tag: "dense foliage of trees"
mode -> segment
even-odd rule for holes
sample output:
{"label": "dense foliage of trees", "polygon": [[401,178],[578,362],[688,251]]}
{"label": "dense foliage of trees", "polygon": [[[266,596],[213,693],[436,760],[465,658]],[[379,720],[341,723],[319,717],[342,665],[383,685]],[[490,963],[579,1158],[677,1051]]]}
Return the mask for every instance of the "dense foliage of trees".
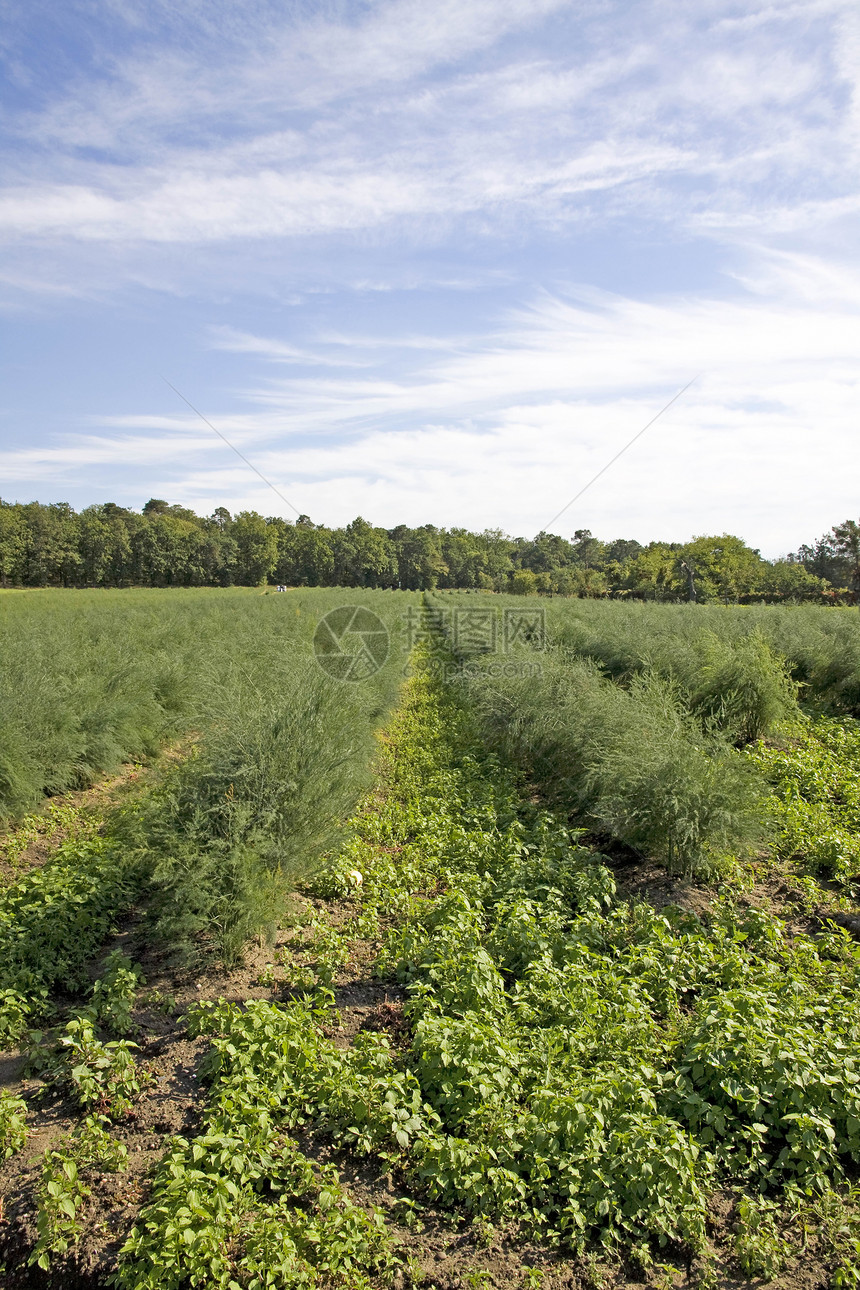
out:
{"label": "dense foliage of trees", "polygon": [[542,532],[532,539],[513,538],[498,530],[439,529],[433,525],[379,529],[360,517],[343,528],[330,529],[302,516],[294,523],[246,510],[234,517],[222,506],[205,519],[183,507],[152,498],[139,513],[108,502],[76,512],[66,503],[0,503],[0,585],[26,587],[219,586],[276,583],[294,586],[344,586],[416,589],[455,588],[594,597],[612,596],[668,601],[854,601],[860,592],[860,526],[851,520],[837,526],[816,543],[777,561],[767,561],[735,535],[701,536],[688,543],[598,540],[587,530],[577,530],[571,539]]}

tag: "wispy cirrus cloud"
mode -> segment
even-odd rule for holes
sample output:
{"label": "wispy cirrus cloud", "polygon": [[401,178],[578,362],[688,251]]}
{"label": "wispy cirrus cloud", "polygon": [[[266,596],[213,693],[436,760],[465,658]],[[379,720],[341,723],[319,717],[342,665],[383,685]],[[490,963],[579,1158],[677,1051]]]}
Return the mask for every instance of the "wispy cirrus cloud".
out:
{"label": "wispy cirrus cloud", "polygon": [[[780,254],[740,298],[673,298],[650,303],[591,290],[578,299],[541,293],[492,333],[461,335],[453,346],[412,335],[405,359],[398,335],[308,337],[304,354],[288,354],[298,373],[284,379],[282,343],[250,334],[220,332],[212,339],[221,353],[253,354],[271,369],[269,378],[232,393],[244,411],[221,411],[208,399],[202,410],[269,477],[315,518],[344,523],[359,512],[391,526],[405,516],[442,523],[504,524],[517,532],[536,532],[693,374],[702,373],[694,387],[583,499],[561,525],[650,537],[740,527],[771,555],[797,545],[797,514],[803,511],[813,533],[828,527],[835,512],[850,513],[855,499],[851,474],[833,472],[833,461],[851,459],[859,386],[856,363],[860,326],[852,273],[839,280],[828,263]],[[95,460],[149,462],[156,491],[210,510],[226,496],[267,513],[282,511],[278,501],[205,432],[192,414],[177,410],[173,415],[124,414],[103,418],[104,438],[89,435],[56,451],[31,453],[30,465],[66,473],[84,469]],[[340,377],[329,368],[332,350],[345,350],[355,370]],[[793,292],[797,274],[808,284],[804,300]],[[26,452],[15,467],[26,474]]]}
{"label": "wispy cirrus cloud", "polygon": [[[0,232],[9,237],[119,241],[131,245],[297,237],[418,225],[442,219],[437,235],[462,216],[507,226],[529,220],[592,218],[595,199],[612,215],[636,209],[678,223],[731,224],[754,210],[803,169],[827,189],[823,200],[851,200],[857,188],[844,166],[858,144],[850,124],[856,84],[848,3],[817,5],[818,40],[809,42],[810,13],[789,5],[764,8],[741,30],[719,15],[720,4],[665,21],[662,4],[643,4],[623,13],[617,5],[578,11],[579,39],[555,54],[544,26],[550,19],[571,22],[571,6],[562,0],[473,0],[429,6],[396,0],[370,7],[353,20],[314,17],[275,21],[262,42],[258,28],[237,36],[214,21],[187,53],[139,51],[17,120],[27,151],[11,150],[8,187],[0,196]],[[522,51],[505,43],[513,32],[526,39]],[[478,71],[468,65],[471,54],[486,63]]]}
{"label": "wispy cirrus cloud", "polygon": [[[19,414],[33,442],[11,439],[8,477],[37,489],[107,488],[128,499],[140,488],[204,507],[222,502],[277,510],[275,498],[160,387],[162,370],[264,471],[321,520],[368,517],[537,528],[696,370],[702,381],[587,497],[577,520],[598,530],[651,536],[735,527],[773,551],[795,545],[853,508],[850,474],[831,465],[851,458],[857,399],[860,20],[853,0],[704,0],[693,8],[668,0],[438,0],[373,0],[339,4],[147,0],[74,0],[40,29],[41,0],[18,7],[0,42],[12,87],[0,191],[0,240],[14,264],[0,279],[33,337]],[[55,351],[53,314],[68,320]],[[89,339],[80,361],[76,324]],[[53,376],[64,353],[66,385]]]}

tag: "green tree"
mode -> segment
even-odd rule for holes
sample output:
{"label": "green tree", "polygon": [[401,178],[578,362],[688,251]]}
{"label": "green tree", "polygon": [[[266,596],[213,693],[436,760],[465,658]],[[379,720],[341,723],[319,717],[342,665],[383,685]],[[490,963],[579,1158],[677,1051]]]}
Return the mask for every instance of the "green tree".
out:
{"label": "green tree", "polygon": [[580,529],[575,532],[572,547],[574,561],[586,568],[600,568],[604,562],[606,555],[605,544],[594,537],[589,529]]}
{"label": "green tree", "polygon": [[198,525],[168,513],[155,513],[155,517],[144,522],[132,537],[132,545],[136,580],[142,584],[160,587],[198,585],[204,581],[206,535]]}
{"label": "green tree", "polygon": [[717,536],[701,536],[684,545],[679,552],[679,566],[682,561],[692,568],[698,599],[721,599],[726,605],[752,595],[759,589],[762,579],[763,562],[759,552],[749,547],[738,537],[728,534]]}
{"label": "green tree", "polygon": [[236,545],[236,570],[237,580],[240,584],[255,586],[264,584],[274,572],[278,557],[278,531],[255,511],[240,512],[234,521],[231,532]]}
{"label": "green tree", "polygon": [[81,561],[79,549],[78,518],[69,503],[57,503],[46,506],[33,502],[21,508],[26,526],[23,580],[28,586],[75,586],[78,580]]}
{"label": "green tree", "polygon": [[474,536],[481,556],[476,586],[487,587],[487,579],[496,590],[504,590],[508,575],[513,567],[512,555],[514,548],[513,540],[500,529],[488,529]]}
{"label": "green tree", "polygon": [[679,599],[681,595],[683,583],[676,550],[666,543],[652,542],[640,551],[625,567],[624,589],[648,599],[659,600]]}
{"label": "green tree", "polygon": [[530,570],[518,569],[511,573],[508,588],[511,594],[520,595],[534,595],[538,593],[538,576]]}
{"label": "green tree", "polygon": [[860,602],[860,526],[853,520],[849,519],[833,528],[833,546],[837,554],[843,558],[847,567],[849,584]]}
{"label": "green tree", "polygon": [[333,538],[330,530],[307,523],[303,524],[297,521],[295,525],[286,525],[278,534],[278,557],[275,574],[277,582],[291,586],[315,586],[332,585],[334,570]]}
{"label": "green tree", "polygon": [[109,510],[107,506],[94,505],[81,512],[78,525],[80,564],[80,578],[85,584],[93,586],[116,586],[125,581],[124,574],[130,561],[132,550],[128,528],[116,508]]}
{"label": "green tree", "polygon": [[22,580],[27,546],[27,534],[25,521],[20,506],[0,501],[0,585],[6,588],[9,584]]}
{"label": "green tree", "polygon": [[426,525],[415,529],[400,525],[390,533],[395,552],[399,586],[404,589],[419,590],[433,590],[449,572],[443,556],[440,535],[435,526]]}
{"label": "green tree", "polygon": [[397,580],[397,565],[395,549],[385,529],[377,529],[361,517],[357,517],[344,529],[334,531],[333,536],[335,585],[360,587],[382,587],[395,585]]}
{"label": "green tree", "polygon": [[807,601],[822,602],[830,586],[824,579],[816,577],[800,563],[788,560],[777,560],[764,566],[762,571],[761,590],[763,599],[772,602],[796,602]]}

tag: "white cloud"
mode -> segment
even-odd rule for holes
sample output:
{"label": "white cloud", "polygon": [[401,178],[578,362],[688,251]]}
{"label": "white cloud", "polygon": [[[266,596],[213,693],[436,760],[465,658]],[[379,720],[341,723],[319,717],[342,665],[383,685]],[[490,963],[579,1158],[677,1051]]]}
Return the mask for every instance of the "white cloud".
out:
{"label": "white cloud", "polygon": [[[0,221],[16,300],[45,294],[47,311],[77,292],[97,311],[122,287],[132,302],[170,291],[186,334],[230,364],[223,404],[207,394],[206,416],[316,518],[503,525],[522,533],[536,530],[696,371],[702,379],[585,497],[564,522],[645,537],[734,528],[773,552],[798,543],[856,508],[850,472],[857,412],[860,278],[854,222],[860,202],[860,23],[853,0],[759,3],[593,0],[372,0],[363,6],[248,4],[119,0],[108,6],[76,0],[84,26],[114,12],[128,40],[98,44],[57,89],[46,81],[11,121]],[[100,433],[14,450],[4,458],[11,479],[61,486],[82,476],[118,480],[128,464],[151,491],[207,507],[222,501],[276,511],[281,504],[187,411],[154,414],[120,403],[121,415],[85,422]],[[610,262],[621,225],[687,254],[715,245],[727,270],[721,289],[563,292],[578,229],[587,231]],[[421,318],[405,298],[420,287],[446,302],[437,320]],[[217,326],[207,328],[190,304],[218,296]],[[507,311],[487,300],[499,285],[531,306]],[[315,313],[306,303],[328,292],[331,306]],[[363,303],[338,311],[351,292]]]}
{"label": "white cloud", "polygon": [[[773,555],[790,548],[857,509],[853,478],[833,463],[852,459],[859,394],[860,317],[850,273],[840,286],[831,266],[784,256],[768,262],[743,300],[672,298],[655,304],[590,292],[586,303],[544,295],[510,317],[495,334],[462,339],[459,351],[414,350],[410,369],[394,379],[373,371],[336,380],[320,374],[272,382],[246,393],[253,410],[227,414],[205,408],[212,422],[304,510],[323,522],[345,522],[358,513],[389,526],[401,521],[503,527],[526,534],[539,530],[699,370],[699,380],[555,527],[565,533],[583,525],[606,535],[682,537],[700,531],[738,531]],[[60,471],[60,477],[98,461],[148,463],[153,493],[180,497],[206,511],[220,502],[283,514],[280,502],[189,416],[136,416],[105,419],[115,433],[14,456],[12,471]],[[281,363],[280,341],[222,333],[218,343]],[[793,295],[798,273],[823,285],[804,299]],[[363,336],[353,345],[361,363],[373,352]]]}
{"label": "white cloud", "polygon": [[[492,224],[570,221],[603,193],[611,216],[637,211],[684,225],[693,222],[727,230],[779,208],[773,197],[804,170],[807,206],[814,184],[818,218],[830,203],[856,201],[857,135],[848,98],[857,79],[856,24],[846,0],[801,13],[794,5],[754,11],[755,24],[739,30],[726,23],[725,5],[666,18],[659,3],[578,12],[581,35],[556,49],[540,35],[543,20],[571,20],[570,6],[562,0],[393,0],[369,6],[356,21],[317,16],[230,35],[215,22],[185,46],[120,60],[20,123],[33,147],[10,154],[7,188],[0,198],[0,232],[10,239],[105,240],[129,245],[191,243],[232,239],[292,239],[397,226],[398,236],[426,235],[427,223],[477,217]],[[516,31],[532,42],[512,51],[502,42]],[[693,198],[672,189],[680,181],[702,188]]]}

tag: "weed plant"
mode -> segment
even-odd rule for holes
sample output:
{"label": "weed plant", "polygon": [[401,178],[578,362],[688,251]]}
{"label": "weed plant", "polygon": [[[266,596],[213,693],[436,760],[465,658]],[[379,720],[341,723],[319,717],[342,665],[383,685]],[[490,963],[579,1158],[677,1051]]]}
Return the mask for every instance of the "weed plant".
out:
{"label": "weed plant", "polygon": [[95,837],[99,833],[100,822],[95,812],[88,812],[73,804],[59,800],[51,800],[44,811],[27,815],[0,840],[0,858],[8,864],[14,878],[19,867],[23,853],[30,847],[41,842],[50,846],[56,841],[81,842]]}
{"label": "weed plant", "polygon": [[104,1042],[97,1036],[92,1019],[85,1014],[73,1017],[67,1024],[59,1042],[57,1059],[52,1070],[53,1080],[66,1086],[82,1108],[96,1108],[100,1115],[116,1120],[131,1110],[134,1100],[151,1078],[147,1073],[139,1068],[134,1057],[136,1045],[126,1040]]}

